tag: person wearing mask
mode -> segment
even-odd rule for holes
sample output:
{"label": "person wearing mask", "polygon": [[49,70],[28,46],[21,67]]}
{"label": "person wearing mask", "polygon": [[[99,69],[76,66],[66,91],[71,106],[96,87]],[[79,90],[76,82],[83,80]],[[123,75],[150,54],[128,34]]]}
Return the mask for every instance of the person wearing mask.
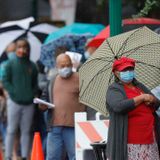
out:
{"label": "person wearing mask", "polygon": [[97,48],[95,47],[87,47],[85,52],[84,55],[86,60],[95,52]]}
{"label": "person wearing mask", "polygon": [[6,52],[5,50],[7,56],[7,60],[3,61],[0,65],[0,80],[2,80],[2,77],[4,73],[6,63],[8,62],[8,59],[14,59],[16,56],[15,52],[16,48],[16,46],[15,42],[10,43],[7,47],[6,50]]}
{"label": "person wearing mask", "polygon": [[16,52],[15,54],[16,48],[16,44],[17,43],[13,42],[9,44],[6,49],[6,52],[8,59],[12,59],[16,57]]}
{"label": "person wearing mask", "polygon": [[[56,65],[58,73],[58,74],[50,83],[49,95],[44,99],[48,100],[48,98],[50,102],[54,103],[55,107],[52,111],[49,117],[50,117],[49,126],[50,128],[47,139],[47,160],[62,160],[63,155],[65,150],[67,152],[68,158],[70,160],[75,160],[75,140],[74,119],[74,113],[77,112],[81,112],[85,111],[85,106],[80,103],[79,102],[79,77],[77,72],[72,72],[72,62],[70,58],[67,54],[61,53],[56,59]],[[40,109],[47,109],[47,106],[40,105]]]}
{"label": "person wearing mask", "polygon": [[159,153],[158,149],[157,140],[159,140],[158,134],[156,126],[156,117],[155,112],[158,108],[160,103],[157,98],[153,95],[151,93],[143,84],[136,80],[135,71],[134,73],[135,65],[135,60],[127,57],[123,57],[115,60],[113,64],[112,70],[115,77],[115,82],[109,86],[106,96],[106,105],[109,112],[110,118],[110,122],[108,135],[107,150],[107,156],[109,160],[159,160]]}
{"label": "person wearing mask", "polygon": [[89,42],[94,38],[89,38],[91,39],[88,39],[85,45],[86,46],[85,49],[84,56],[86,61],[94,52],[95,52],[97,48],[92,46],[88,46]]}
{"label": "person wearing mask", "polygon": [[34,112],[33,99],[36,96],[37,92],[37,73],[38,75],[37,69],[35,64],[29,60],[30,49],[30,45],[26,39],[21,39],[16,42],[16,57],[13,59],[9,59],[5,67],[5,71],[3,76],[2,77],[2,82],[4,87],[8,93],[9,96],[7,100],[7,124],[8,122],[5,149],[5,156],[6,160],[11,160],[12,158],[13,145],[14,141],[14,136],[16,132],[18,127],[20,128],[20,132],[21,134],[20,138],[21,148],[21,154],[22,160],[26,160],[29,156],[30,140],[30,131],[32,123],[32,120]]}

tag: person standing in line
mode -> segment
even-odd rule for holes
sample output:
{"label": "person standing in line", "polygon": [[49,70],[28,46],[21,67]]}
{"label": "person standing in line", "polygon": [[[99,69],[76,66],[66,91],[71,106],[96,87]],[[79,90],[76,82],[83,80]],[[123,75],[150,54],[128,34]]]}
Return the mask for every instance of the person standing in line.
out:
{"label": "person standing in line", "polygon": [[88,46],[88,45],[92,40],[94,38],[89,38],[91,39],[88,39],[85,45],[85,52],[84,53],[85,61],[89,59],[87,58],[91,58],[89,57],[92,56],[97,49],[97,47],[92,46]]}
{"label": "person standing in line", "polygon": [[2,148],[4,151],[5,147],[4,145],[5,145],[6,130],[7,124],[7,110],[6,99],[6,95],[4,90],[1,84],[0,87],[0,132],[2,139],[2,146],[3,144]]}
{"label": "person standing in line", "polygon": [[6,62],[7,64],[8,59],[12,59],[16,57],[15,51],[16,49],[16,44],[17,43],[13,42],[11,43],[7,46],[7,47],[5,51],[7,58],[7,59],[1,62],[0,67],[0,80],[1,82],[2,78],[5,68]]}
{"label": "person standing in line", "polygon": [[2,82],[4,87],[8,93],[9,96],[7,100],[7,104],[8,108],[7,113],[7,124],[8,122],[5,149],[5,156],[6,160],[10,160],[12,159],[12,155],[14,139],[15,134],[18,127],[20,128],[20,132],[21,134],[20,138],[21,148],[21,154],[22,160],[26,160],[29,156],[30,140],[30,131],[32,123],[32,120],[34,112],[33,99],[37,93],[37,76],[38,72],[35,64],[29,60],[30,49],[30,45],[26,39],[21,39],[16,42],[16,56],[14,59],[8,60],[8,61],[5,67],[5,71],[2,77]]}
{"label": "person standing in line", "polygon": [[[75,160],[75,140],[74,119],[74,113],[77,112],[81,112],[85,111],[85,106],[80,103],[79,102],[79,76],[77,72],[72,72],[72,62],[69,56],[65,54],[61,53],[56,59],[56,64],[58,71],[58,75],[50,82],[51,84],[50,90],[49,94],[46,99],[50,99],[49,101],[53,103],[54,103],[55,107],[52,111],[49,122],[50,131],[48,132],[47,143],[47,160],[62,160],[63,155],[65,150],[67,152],[68,158],[70,160]],[[41,105],[40,107],[41,109],[45,109],[48,107],[46,106]],[[43,93],[43,97],[45,97],[44,95]]]}
{"label": "person standing in line", "polygon": [[115,82],[109,86],[106,96],[106,102],[110,117],[110,122],[108,135],[107,150],[107,156],[109,160],[159,160],[159,152],[157,143],[160,138],[159,136],[157,125],[157,116],[155,112],[158,108],[160,104],[157,98],[141,83],[136,80],[134,69],[135,69],[135,60],[125,57],[120,58],[114,61],[112,70],[114,74],[115,78]]}
{"label": "person standing in line", "polygon": [[[16,44],[15,42],[11,42],[7,47],[5,51],[6,57],[8,59],[5,59],[1,62],[0,67],[0,81],[2,81],[2,77],[5,71],[5,66],[7,63],[9,58],[10,60],[15,58],[16,56],[16,52],[15,54],[16,48]],[[17,151],[18,147],[17,147],[19,143],[19,137],[17,133],[16,132],[16,137],[15,139],[13,153],[13,157],[15,157],[16,159],[17,155]],[[6,128],[4,134],[5,133],[6,136]],[[7,127],[7,122],[5,126],[6,127]],[[6,97],[8,96],[7,94]],[[6,107],[7,109],[7,104]],[[7,116],[6,119],[7,121]]]}

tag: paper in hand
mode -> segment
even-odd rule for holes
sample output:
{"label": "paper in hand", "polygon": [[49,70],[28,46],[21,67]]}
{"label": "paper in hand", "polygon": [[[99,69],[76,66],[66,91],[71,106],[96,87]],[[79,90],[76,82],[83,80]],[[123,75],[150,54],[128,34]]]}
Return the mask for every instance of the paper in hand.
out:
{"label": "paper in hand", "polygon": [[81,59],[82,59],[82,55],[81,54],[76,52],[66,51],[65,54],[69,55],[72,61],[72,63],[80,63]]}
{"label": "paper in hand", "polygon": [[49,103],[39,98],[34,98],[33,103],[38,104],[43,104],[47,106],[48,106],[49,110],[50,109],[55,107],[55,105],[51,103]]}

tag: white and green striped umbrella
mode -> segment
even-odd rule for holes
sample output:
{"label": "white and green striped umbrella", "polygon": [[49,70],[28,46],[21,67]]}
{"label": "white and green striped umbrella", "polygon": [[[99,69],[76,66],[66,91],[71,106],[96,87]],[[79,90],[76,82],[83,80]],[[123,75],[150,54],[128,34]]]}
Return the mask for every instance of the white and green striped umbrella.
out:
{"label": "white and green striped umbrella", "polygon": [[105,115],[109,114],[106,109],[106,94],[108,86],[113,82],[114,78],[112,71],[112,65],[115,58],[119,58],[124,56],[127,57],[132,58],[136,60],[136,65],[135,70],[137,79],[144,84],[150,89],[152,89],[160,84],[160,36],[146,27],[142,27],[135,30],[128,32],[106,39],[103,43],[89,59],[82,66],[79,71],[80,77],[80,102],[81,102],[91,107]]}

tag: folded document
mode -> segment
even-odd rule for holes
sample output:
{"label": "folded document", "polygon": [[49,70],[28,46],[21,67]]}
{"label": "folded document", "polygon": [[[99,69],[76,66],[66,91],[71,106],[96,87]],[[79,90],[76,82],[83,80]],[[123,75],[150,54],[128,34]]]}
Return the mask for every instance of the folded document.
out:
{"label": "folded document", "polygon": [[53,108],[56,106],[54,104],[47,102],[39,98],[34,98],[33,103],[38,104],[43,104],[47,106],[48,106],[49,110],[51,108]]}

